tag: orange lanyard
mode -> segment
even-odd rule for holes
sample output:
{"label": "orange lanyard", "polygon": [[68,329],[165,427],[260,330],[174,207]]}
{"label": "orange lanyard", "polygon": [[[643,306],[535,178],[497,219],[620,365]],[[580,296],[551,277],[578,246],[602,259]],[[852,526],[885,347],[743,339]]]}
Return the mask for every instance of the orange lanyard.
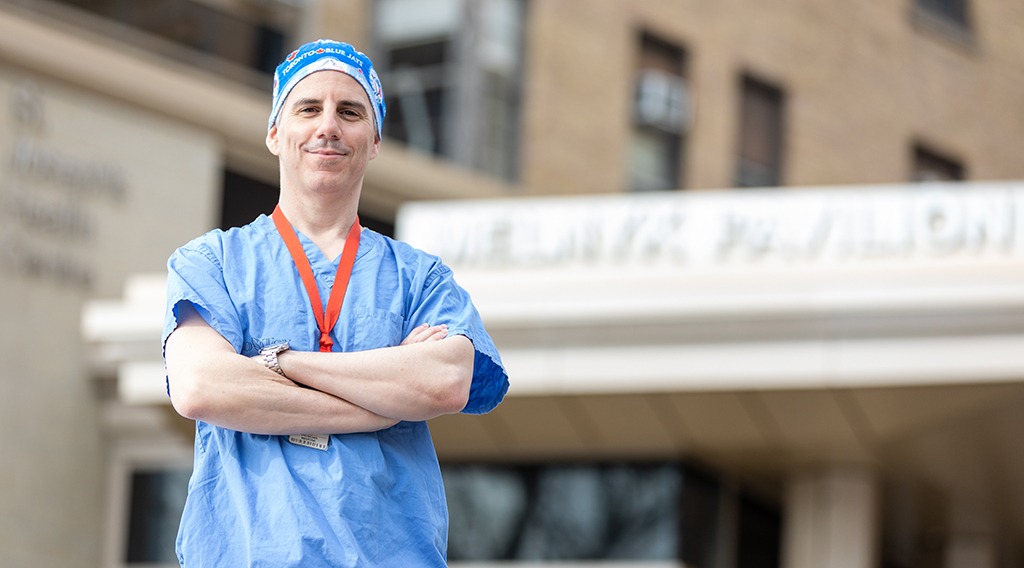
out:
{"label": "orange lanyard", "polygon": [[332,351],[333,342],[329,335],[339,317],[354,263],[360,240],[361,228],[357,217],[348,233],[325,313],[314,275],[309,261],[292,226],[278,206],[274,210],[272,217],[276,227],[291,255],[309,296],[318,327],[321,333],[319,344],[322,352]]}

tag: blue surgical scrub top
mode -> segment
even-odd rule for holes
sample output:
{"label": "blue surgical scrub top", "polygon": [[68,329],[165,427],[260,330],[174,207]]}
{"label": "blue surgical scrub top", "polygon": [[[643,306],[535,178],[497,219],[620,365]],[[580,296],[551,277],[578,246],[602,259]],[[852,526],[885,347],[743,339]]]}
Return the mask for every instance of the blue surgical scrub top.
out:
{"label": "blue surgical scrub top", "polygon": [[[403,422],[379,432],[331,436],[327,451],[291,444],[285,436],[258,435],[226,429],[197,421],[194,467],[177,540],[178,560],[186,567],[260,566],[273,567],[401,567],[446,565],[448,515],[443,485],[434,448],[425,422]],[[288,341],[294,350],[317,351],[319,334],[307,295],[292,259],[270,218],[262,215],[246,227],[207,233],[177,250],[170,258],[164,342],[177,325],[177,308],[182,301],[190,301],[209,324],[243,355],[252,356],[265,346]],[[465,413],[486,413],[498,405],[508,389],[508,380],[499,355],[466,291],[456,284],[451,271],[438,258],[364,228],[339,322],[332,332],[335,351],[356,351],[398,345],[415,326],[447,324],[450,333],[469,337],[476,350],[472,385]],[[300,232],[299,237],[317,279],[321,298],[328,299],[340,258],[327,259],[313,242]]]}

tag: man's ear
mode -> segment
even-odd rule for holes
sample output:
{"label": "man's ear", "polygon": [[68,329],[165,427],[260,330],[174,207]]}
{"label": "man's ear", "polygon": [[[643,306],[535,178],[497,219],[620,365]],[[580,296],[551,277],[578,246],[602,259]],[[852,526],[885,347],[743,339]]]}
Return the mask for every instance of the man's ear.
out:
{"label": "man's ear", "polygon": [[271,128],[269,129],[267,134],[266,141],[266,145],[268,149],[273,155],[278,156],[278,137],[277,139],[278,128],[276,124]]}
{"label": "man's ear", "polygon": [[375,137],[369,157],[370,160],[374,159],[378,156],[381,140],[379,137]]}

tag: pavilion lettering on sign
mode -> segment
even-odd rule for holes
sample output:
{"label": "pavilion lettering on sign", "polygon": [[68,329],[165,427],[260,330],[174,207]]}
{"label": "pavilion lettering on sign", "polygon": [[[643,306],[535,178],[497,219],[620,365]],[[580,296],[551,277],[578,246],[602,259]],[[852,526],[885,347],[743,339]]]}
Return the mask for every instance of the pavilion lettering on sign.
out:
{"label": "pavilion lettering on sign", "polygon": [[398,226],[402,237],[438,255],[451,265],[496,268],[630,265],[712,267],[761,264],[794,265],[825,265],[857,262],[930,260],[962,257],[991,258],[1021,254],[1024,242],[1019,220],[1024,214],[1024,185],[1009,183],[979,184],[927,184],[775,190],[757,190],[521,199],[418,203],[407,205],[400,213]]}

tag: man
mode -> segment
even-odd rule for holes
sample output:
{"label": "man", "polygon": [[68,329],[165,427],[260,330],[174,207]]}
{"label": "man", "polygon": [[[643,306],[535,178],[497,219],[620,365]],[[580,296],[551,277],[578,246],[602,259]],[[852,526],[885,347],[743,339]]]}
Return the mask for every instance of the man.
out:
{"label": "man", "polygon": [[447,542],[447,506],[437,460],[425,420],[450,412],[485,413],[499,404],[508,387],[507,374],[470,298],[437,258],[358,226],[357,210],[366,164],[378,154],[385,107],[379,81],[370,60],[347,44],[322,39],[300,47],[278,67],[266,143],[281,165],[278,209],[244,227],[208,233],[177,250],[170,259],[164,347],[169,393],[174,409],[197,423],[194,469],[177,541],[178,560],[185,567],[286,566],[445,566]]}

